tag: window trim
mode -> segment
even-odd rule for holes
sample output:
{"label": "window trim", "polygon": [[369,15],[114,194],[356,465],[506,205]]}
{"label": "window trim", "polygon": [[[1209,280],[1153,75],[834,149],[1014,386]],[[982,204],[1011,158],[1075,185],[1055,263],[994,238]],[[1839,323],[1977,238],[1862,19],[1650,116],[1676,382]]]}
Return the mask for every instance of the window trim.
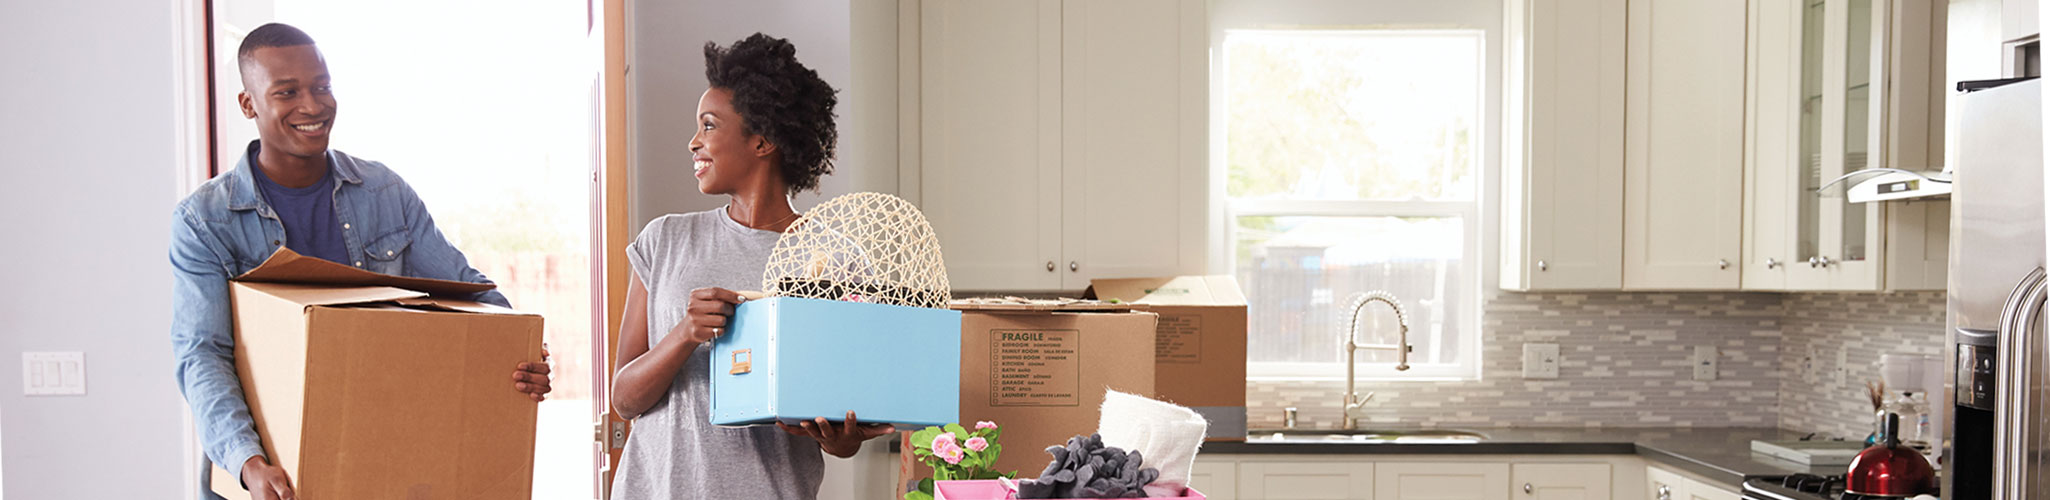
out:
{"label": "window trim", "polygon": [[[1489,243],[1484,230],[1492,225],[1482,199],[1492,181],[1487,136],[1494,122],[1488,121],[1488,29],[1410,29],[1398,27],[1375,28],[1278,30],[1270,29],[1225,29],[1221,35],[1229,36],[1234,32],[1288,32],[1317,36],[1378,36],[1470,34],[1479,40],[1476,103],[1475,133],[1468,139],[1474,152],[1472,198],[1461,200],[1335,200],[1255,198],[1232,198],[1223,188],[1223,179],[1229,176],[1229,165],[1219,160],[1212,186],[1221,203],[1213,225],[1221,230],[1212,244],[1228,274],[1238,272],[1236,218],[1248,216],[1376,217],[1459,217],[1464,238],[1461,258],[1469,270],[1460,285],[1469,290],[1458,304],[1472,327],[1458,333],[1457,341],[1472,348],[1462,349],[1458,358],[1448,363],[1411,363],[1410,371],[1394,372],[1392,362],[1359,362],[1357,381],[1468,381],[1481,380],[1484,319],[1485,274],[1491,263],[1483,261],[1483,248]],[[1249,360],[1246,367],[1249,381],[1344,381],[1344,362],[1270,362]],[[1224,127],[1213,125],[1214,158],[1228,158],[1228,134]],[[1213,103],[1217,113],[1228,113],[1230,98],[1227,86]],[[1410,343],[1419,343],[1413,330]],[[1221,48],[1225,42],[1221,37],[1215,46]]]}

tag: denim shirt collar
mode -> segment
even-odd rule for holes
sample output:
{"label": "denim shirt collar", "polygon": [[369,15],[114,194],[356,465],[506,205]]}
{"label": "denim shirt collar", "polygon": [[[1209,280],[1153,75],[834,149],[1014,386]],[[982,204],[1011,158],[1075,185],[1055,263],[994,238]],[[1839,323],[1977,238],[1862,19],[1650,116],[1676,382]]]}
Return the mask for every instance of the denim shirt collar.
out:
{"label": "denim shirt collar", "polygon": [[[268,210],[257,190],[253,170],[253,158],[259,152],[260,140],[252,140],[240,157],[235,168],[226,174],[230,180],[228,184],[230,188],[228,208],[235,211],[245,211],[264,207]],[[359,185],[363,182],[354,162],[340,161],[340,155],[331,149],[324,153],[327,158],[330,171],[329,175],[344,183]]]}

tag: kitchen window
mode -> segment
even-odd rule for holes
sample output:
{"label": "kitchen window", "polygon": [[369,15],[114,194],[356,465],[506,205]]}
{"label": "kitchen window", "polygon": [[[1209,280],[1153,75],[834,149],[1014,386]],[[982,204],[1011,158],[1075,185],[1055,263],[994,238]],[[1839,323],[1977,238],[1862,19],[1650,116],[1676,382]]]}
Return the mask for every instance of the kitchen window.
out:
{"label": "kitchen window", "polygon": [[[1478,374],[1481,277],[1480,237],[1485,41],[1481,30],[1362,29],[1358,30],[1225,30],[1222,45],[1223,71],[1218,81],[1222,107],[1224,220],[1226,258],[1249,298],[1249,377],[1272,379],[1338,378],[1343,376],[1342,329],[1353,295],[1374,290],[1390,291],[1406,307],[1412,351],[1410,371],[1396,372],[1394,352],[1361,350],[1357,355],[1360,379],[1471,379]],[[1358,324],[1362,344],[1393,344],[1396,340],[1395,316],[1382,304],[1370,304]]]}

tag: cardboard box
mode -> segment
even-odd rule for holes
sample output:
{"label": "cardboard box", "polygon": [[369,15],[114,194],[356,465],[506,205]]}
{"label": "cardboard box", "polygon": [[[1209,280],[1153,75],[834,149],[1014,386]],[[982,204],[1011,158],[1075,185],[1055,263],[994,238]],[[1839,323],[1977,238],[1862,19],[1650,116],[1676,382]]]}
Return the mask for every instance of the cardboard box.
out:
{"label": "cardboard box", "polygon": [[[1070,437],[1096,432],[1106,388],[1142,395],[1154,394],[1153,337],[1155,314],[1127,309],[1091,312],[1005,307],[984,310],[964,305],[960,335],[960,421],[971,428],[976,421],[992,421],[1004,426],[1000,443],[1006,448],[994,468],[1003,471],[1018,470],[1022,477],[1035,477],[1051,460],[1043,448],[1065,444]],[[902,478],[930,477],[930,469],[914,461],[907,442],[904,446]]]}
{"label": "cardboard box", "polygon": [[1211,422],[1206,441],[1243,441],[1247,434],[1246,396],[1247,302],[1234,279],[1229,276],[1187,276],[1167,278],[1111,279],[1093,280],[1090,292],[1095,298],[1140,304],[1159,315],[1155,347],[1156,398],[1193,409]]}
{"label": "cardboard box", "polygon": [[774,297],[746,302],[737,307],[729,331],[714,342],[711,374],[710,417],[715,425],[743,425],[806,421],[818,417],[840,422],[850,409],[862,423],[890,423],[917,428],[959,421],[961,327],[960,311],[791,297]]}
{"label": "cardboard box", "polygon": [[[528,498],[531,488],[537,404],[513,388],[511,376],[519,362],[541,362],[542,318],[500,307],[442,297],[490,289],[490,285],[394,277],[367,272],[281,250],[262,265],[232,282],[236,367],[267,456],[290,475],[300,498]],[[213,470],[213,491],[229,498],[250,498],[238,482],[220,465]]]}

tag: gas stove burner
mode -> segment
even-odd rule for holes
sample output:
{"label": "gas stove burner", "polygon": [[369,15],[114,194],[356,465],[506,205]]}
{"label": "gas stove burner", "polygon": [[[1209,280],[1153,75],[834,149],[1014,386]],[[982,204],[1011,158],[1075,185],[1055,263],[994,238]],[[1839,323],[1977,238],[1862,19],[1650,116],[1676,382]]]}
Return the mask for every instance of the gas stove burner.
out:
{"label": "gas stove burner", "polygon": [[1822,476],[1811,474],[1795,474],[1781,478],[1779,485],[1798,491],[1812,493],[1818,493],[1826,497],[1836,498],[1844,494],[1846,487],[1846,477],[1841,475],[1829,476]]}
{"label": "gas stove burner", "polygon": [[1846,491],[1846,476],[1840,475],[1823,476],[1812,474],[1792,474],[1794,475],[1771,477],[1759,477],[1748,480],[1744,483],[1742,499],[1751,500],[1901,500],[1897,497],[1886,497],[1851,493]]}

